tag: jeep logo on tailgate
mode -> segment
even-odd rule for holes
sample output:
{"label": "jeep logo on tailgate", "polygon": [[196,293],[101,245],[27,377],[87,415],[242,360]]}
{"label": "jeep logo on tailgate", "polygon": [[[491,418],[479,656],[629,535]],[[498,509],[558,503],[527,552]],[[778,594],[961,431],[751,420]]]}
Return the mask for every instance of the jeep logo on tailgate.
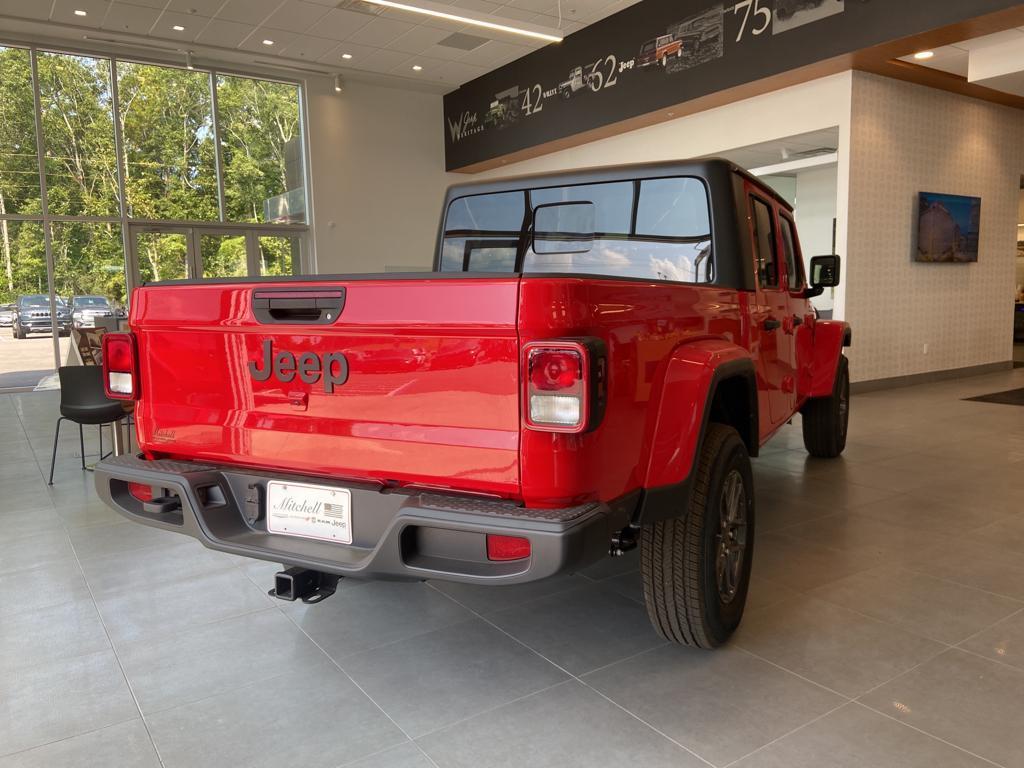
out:
{"label": "jeep logo on tailgate", "polygon": [[290,383],[297,377],[306,384],[313,384],[323,377],[325,393],[333,393],[336,386],[344,384],[348,377],[348,365],[346,357],[341,353],[329,353],[321,356],[313,352],[303,352],[298,358],[290,351],[280,351],[274,354],[271,339],[266,339],[263,343],[263,352],[262,367],[255,361],[249,361],[249,370],[253,379],[260,382],[268,380],[272,374],[281,383]]}

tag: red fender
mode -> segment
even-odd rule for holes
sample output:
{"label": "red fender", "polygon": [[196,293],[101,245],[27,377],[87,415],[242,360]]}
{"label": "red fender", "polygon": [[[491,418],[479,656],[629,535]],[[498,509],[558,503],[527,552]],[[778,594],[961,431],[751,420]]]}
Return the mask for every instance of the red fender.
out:
{"label": "red fender", "polygon": [[850,325],[842,321],[824,320],[814,322],[811,363],[805,367],[800,378],[799,393],[806,397],[818,397],[832,395],[839,357],[842,353],[842,347],[850,345]]}
{"label": "red fender", "polygon": [[[754,366],[749,351],[725,340],[709,339],[684,344],[676,348],[669,359],[663,380],[650,445],[644,483],[645,488],[655,488],[681,482],[688,477],[700,446],[705,418],[714,389],[719,381],[733,375],[749,376],[754,387]],[[757,441],[756,391],[754,397],[753,441]]]}

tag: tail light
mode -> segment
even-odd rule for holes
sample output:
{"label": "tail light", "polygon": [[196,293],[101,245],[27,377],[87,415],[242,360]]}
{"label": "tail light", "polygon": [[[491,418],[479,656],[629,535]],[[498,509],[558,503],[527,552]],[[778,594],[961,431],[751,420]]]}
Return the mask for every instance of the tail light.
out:
{"label": "tail light", "polygon": [[141,501],[146,502],[153,500],[153,490],[152,486],[140,483],[133,482],[129,482],[128,487],[129,493],[135,498]]}
{"label": "tail light", "polygon": [[526,425],[535,430],[556,432],[579,433],[595,427],[603,410],[605,387],[605,358],[601,341],[579,340],[532,342],[524,346],[525,392],[524,412]]}
{"label": "tail light", "polygon": [[492,561],[508,561],[524,559],[529,557],[531,553],[531,546],[528,539],[521,537],[487,534],[486,539],[488,559]]}
{"label": "tail light", "polygon": [[138,399],[137,353],[134,335],[130,333],[107,333],[102,336],[103,377],[106,395],[112,399],[133,400]]}

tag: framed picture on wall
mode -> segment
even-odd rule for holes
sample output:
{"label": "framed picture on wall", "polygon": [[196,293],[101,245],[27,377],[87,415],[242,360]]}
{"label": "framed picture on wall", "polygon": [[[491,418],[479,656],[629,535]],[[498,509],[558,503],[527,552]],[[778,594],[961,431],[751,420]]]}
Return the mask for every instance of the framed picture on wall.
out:
{"label": "framed picture on wall", "polygon": [[942,263],[969,263],[978,261],[981,198],[946,194],[919,192],[917,245],[914,259],[919,262]]}

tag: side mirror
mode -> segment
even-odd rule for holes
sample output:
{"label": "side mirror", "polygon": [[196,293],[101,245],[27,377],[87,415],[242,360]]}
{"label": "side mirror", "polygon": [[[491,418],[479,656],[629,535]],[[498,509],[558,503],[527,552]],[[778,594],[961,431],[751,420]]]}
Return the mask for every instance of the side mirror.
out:
{"label": "side mirror", "polygon": [[595,205],[590,202],[566,202],[537,206],[533,213],[533,251],[538,254],[561,254],[586,253],[592,249],[595,236]]}
{"label": "side mirror", "polygon": [[825,289],[839,285],[840,277],[840,258],[837,254],[811,257],[809,281],[810,285],[806,293],[807,298],[821,295]]}

